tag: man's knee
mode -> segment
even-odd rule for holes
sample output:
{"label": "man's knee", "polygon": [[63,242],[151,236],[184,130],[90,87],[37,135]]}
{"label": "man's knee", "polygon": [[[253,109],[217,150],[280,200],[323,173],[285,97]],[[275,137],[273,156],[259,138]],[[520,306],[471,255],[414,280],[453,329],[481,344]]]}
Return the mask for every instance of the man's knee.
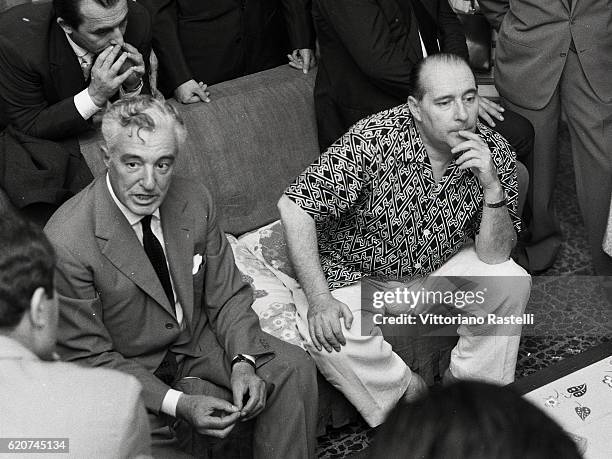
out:
{"label": "man's knee", "polygon": [[309,386],[316,382],[316,374],[317,370],[314,362],[310,355],[301,348],[297,346],[274,339],[275,357],[261,367],[262,371],[268,373],[273,380],[281,374],[285,375],[290,379],[297,379],[300,386]]}
{"label": "man's knee", "polygon": [[510,260],[500,265],[493,265],[491,274],[483,280],[483,292],[485,288],[486,290],[484,295],[490,299],[492,305],[504,305],[507,307],[512,306],[515,310],[507,312],[520,313],[525,308],[531,292],[531,277],[521,266]]}

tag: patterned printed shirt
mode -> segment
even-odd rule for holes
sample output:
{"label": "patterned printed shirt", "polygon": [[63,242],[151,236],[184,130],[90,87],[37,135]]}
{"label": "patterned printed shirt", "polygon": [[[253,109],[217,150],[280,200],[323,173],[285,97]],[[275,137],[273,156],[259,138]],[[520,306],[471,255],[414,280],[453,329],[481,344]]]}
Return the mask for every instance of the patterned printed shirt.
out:
{"label": "patterned printed shirt", "polygon": [[[483,203],[483,191],[476,177],[468,170],[461,170],[452,162],[437,185],[426,151],[407,105],[401,105],[360,121],[304,171],[285,191],[286,195],[315,219],[321,263],[330,288],[334,289],[353,283],[365,275],[398,279],[429,275],[460,250],[465,243],[476,235],[479,229]],[[507,199],[509,213],[516,231],[520,231],[520,219],[516,214],[518,193],[516,174],[516,156],[505,139],[494,131],[479,123],[479,135],[488,145]]]}

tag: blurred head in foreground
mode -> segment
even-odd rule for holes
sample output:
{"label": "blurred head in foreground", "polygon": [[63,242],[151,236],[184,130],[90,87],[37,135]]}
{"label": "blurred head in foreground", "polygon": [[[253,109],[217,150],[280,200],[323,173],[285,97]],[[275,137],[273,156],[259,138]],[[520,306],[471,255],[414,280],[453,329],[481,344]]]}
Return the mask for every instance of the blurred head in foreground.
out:
{"label": "blurred head in foreground", "polygon": [[18,341],[42,359],[51,359],[54,353],[57,333],[58,315],[58,304],[54,288],[54,277],[55,257],[54,250],[40,228],[12,212],[0,214],[0,333]]}
{"label": "blurred head in foreground", "polygon": [[370,458],[379,459],[406,458],[433,459],[550,459],[577,459],[582,458],[575,444],[559,425],[542,411],[510,389],[485,383],[462,381],[432,392],[411,404],[400,403],[390,415],[376,437]]}

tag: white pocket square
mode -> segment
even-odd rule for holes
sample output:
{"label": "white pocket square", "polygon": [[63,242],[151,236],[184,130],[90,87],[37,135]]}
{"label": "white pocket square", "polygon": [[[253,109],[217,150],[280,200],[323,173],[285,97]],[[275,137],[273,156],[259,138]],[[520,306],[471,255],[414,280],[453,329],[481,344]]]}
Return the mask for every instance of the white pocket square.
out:
{"label": "white pocket square", "polygon": [[199,270],[202,264],[202,259],[203,261],[202,255],[198,254],[197,254],[193,256],[193,262],[192,275],[195,275]]}

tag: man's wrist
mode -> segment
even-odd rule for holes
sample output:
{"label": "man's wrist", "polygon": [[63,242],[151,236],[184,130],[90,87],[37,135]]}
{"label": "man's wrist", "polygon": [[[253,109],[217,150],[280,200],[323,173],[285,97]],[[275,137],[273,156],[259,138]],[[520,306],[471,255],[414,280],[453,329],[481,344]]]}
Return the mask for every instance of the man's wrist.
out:
{"label": "man's wrist", "polygon": [[501,185],[502,184],[497,184],[483,190],[483,199],[485,204],[490,203],[496,203],[506,199],[505,193]]}
{"label": "man's wrist", "polygon": [[236,354],[238,355],[234,356],[231,362],[231,367],[233,371],[234,366],[238,364],[245,364],[251,366],[255,371],[256,369],[256,365],[255,360],[252,356],[243,354]]}
{"label": "man's wrist", "polygon": [[325,301],[331,298],[333,298],[330,291],[328,290],[324,291],[307,294],[307,299],[309,304],[313,304],[313,303],[321,301]]}
{"label": "man's wrist", "polygon": [[105,105],[108,99],[104,99],[99,96],[99,95],[95,94],[90,85],[87,89],[87,92],[92,102],[99,108],[103,108]]}

